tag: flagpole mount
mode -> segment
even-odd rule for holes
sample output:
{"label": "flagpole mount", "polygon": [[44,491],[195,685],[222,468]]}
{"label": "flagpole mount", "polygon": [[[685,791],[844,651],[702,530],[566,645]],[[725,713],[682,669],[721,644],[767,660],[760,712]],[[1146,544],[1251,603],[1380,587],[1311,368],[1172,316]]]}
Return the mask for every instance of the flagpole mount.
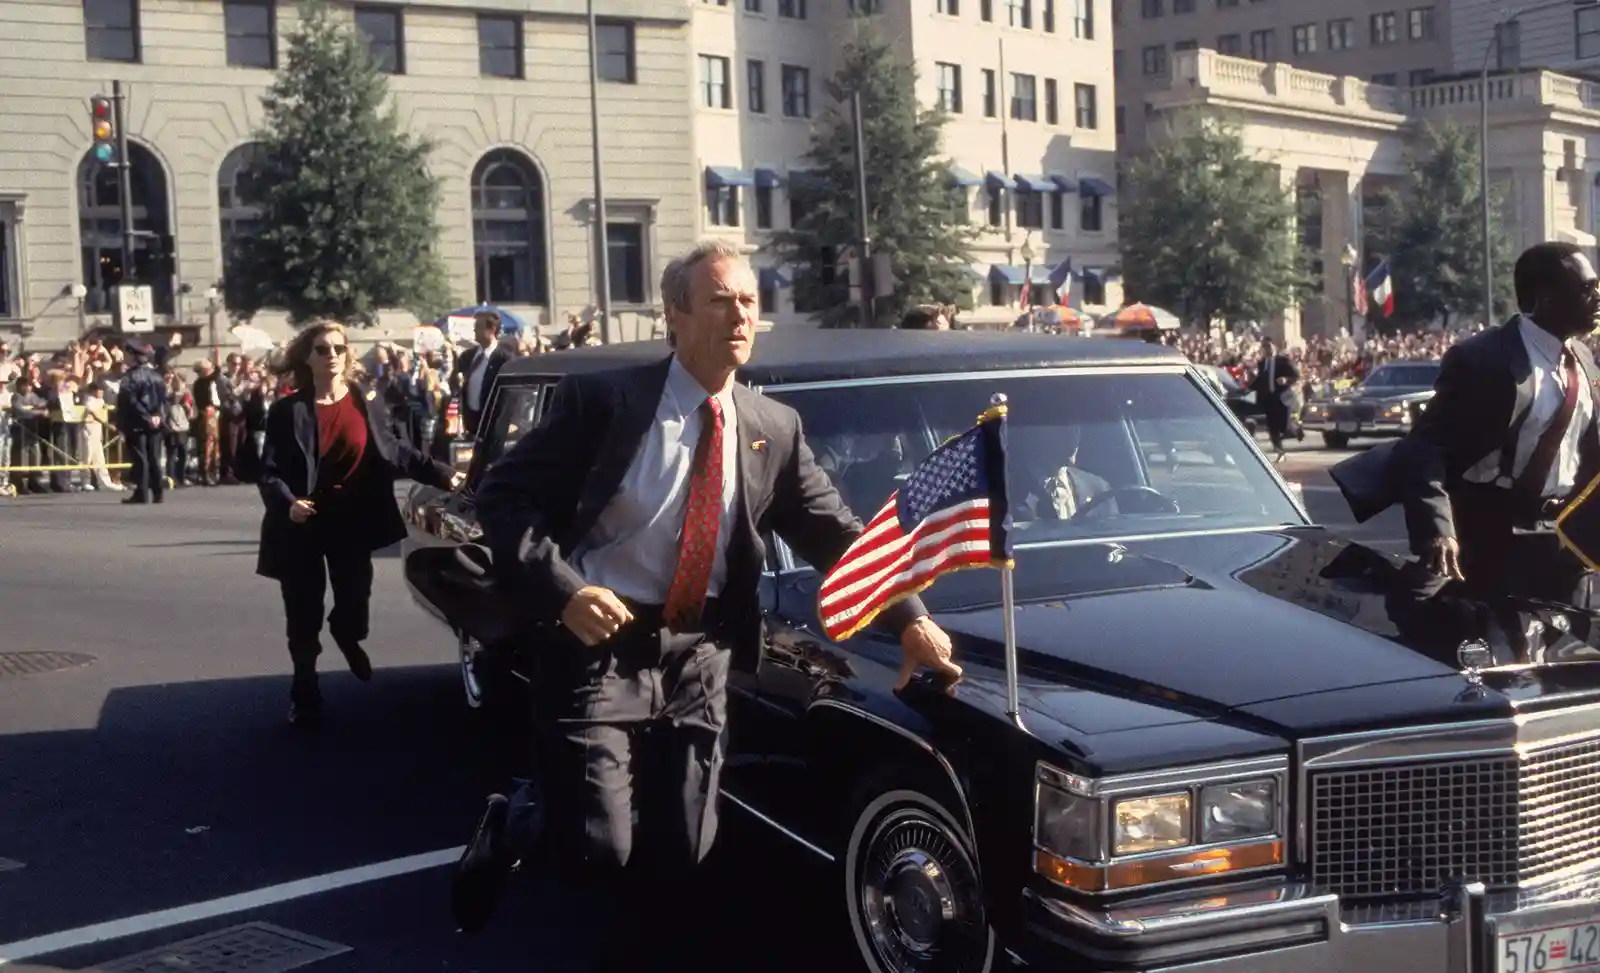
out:
{"label": "flagpole mount", "polygon": [[[1026,730],[1020,714],[1019,664],[1016,633],[1013,573],[1012,564],[1009,559],[999,567],[1002,592],[1005,678],[1006,690],[1006,716],[1021,729]],[[991,397],[991,405],[985,416],[1005,416],[1008,411],[1008,397],[1003,393],[994,393]]]}

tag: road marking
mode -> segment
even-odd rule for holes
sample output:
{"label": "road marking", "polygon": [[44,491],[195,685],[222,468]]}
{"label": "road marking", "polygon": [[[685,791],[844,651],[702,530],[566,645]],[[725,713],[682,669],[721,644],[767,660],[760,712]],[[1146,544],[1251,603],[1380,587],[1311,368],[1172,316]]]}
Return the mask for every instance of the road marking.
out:
{"label": "road marking", "polygon": [[464,845],[344,870],[193,904],[96,924],[7,944],[0,944],[0,968],[9,963],[268,906],[357,885],[405,875],[454,863],[465,851]]}
{"label": "road marking", "polygon": [[1309,493],[1332,493],[1336,494],[1341,492],[1337,486],[1322,484],[1314,484],[1295,481],[1289,481],[1299,489]]}

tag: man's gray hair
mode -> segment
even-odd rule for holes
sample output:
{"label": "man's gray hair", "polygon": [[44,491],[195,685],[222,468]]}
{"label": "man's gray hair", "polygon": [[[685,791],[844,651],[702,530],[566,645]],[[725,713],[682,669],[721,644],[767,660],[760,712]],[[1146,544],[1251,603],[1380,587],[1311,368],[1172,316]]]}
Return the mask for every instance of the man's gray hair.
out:
{"label": "man's gray hair", "polygon": [[742,261],[746,259],[740,249],[733,244],[720,240],[713,239],[700,242],[686,253],[670,261],[662,273],[660,284],[661,296],[664,306],[686,312],[690,309],[690,287],[695,267],[706,261],[728,259]]}

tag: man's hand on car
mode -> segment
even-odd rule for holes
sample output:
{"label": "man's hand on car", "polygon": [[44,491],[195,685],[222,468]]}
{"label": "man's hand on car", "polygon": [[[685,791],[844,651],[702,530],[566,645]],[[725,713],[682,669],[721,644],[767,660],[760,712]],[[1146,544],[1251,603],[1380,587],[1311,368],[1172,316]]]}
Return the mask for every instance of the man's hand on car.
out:
{"label": "man's hand on car", "polygon": [[901,634],[902,658],[896,689],[904,689],[920,667],[927,667],[943,682],[948,683],[946,691],[953,694],[955,685],[962,678],[962,669],[951,660],[952,644],[948,634],[927,616],[922,616],[910,624]]}
{"label": "man's hand on car", "polygon": [[1440,537],[1431,542],[1426,558],[1426,562],[1430,571],[1436,576],[1458,581],[1465,580],[1460,565],[1460,551],[1458,543],[1454,538]]}
{"label": "man's hand on car", "polygon": [[630,611],[610,589],[597,586],[587,586],[576,592],[562,611],[561,622],[587,646],[594,646],[610,638],[633,618]]}

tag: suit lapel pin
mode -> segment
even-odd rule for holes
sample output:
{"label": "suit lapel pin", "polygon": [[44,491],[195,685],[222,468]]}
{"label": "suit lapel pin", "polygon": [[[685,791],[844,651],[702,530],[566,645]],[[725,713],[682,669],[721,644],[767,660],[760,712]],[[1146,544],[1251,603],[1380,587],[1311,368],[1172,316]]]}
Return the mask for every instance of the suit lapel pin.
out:
{"label": "suit lapel pin", "polygon": [[760,439],[750,442],[751,449],[757,452],[765,450],[767,443],[767,439]]}

